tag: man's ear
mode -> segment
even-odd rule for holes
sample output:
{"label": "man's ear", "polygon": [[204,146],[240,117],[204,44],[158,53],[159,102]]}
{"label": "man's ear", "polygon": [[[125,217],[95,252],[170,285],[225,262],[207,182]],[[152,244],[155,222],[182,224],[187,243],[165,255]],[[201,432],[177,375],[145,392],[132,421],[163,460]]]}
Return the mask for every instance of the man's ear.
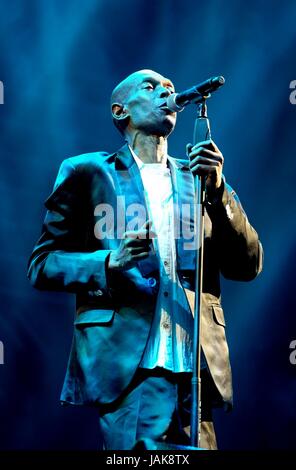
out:
{"label": "man's ear", "polygon": [[113,118],[117,120],[121,120],[126,119],[129,115],[127,110],[124,106],[124,105],[117,103],[113,103],[112,106],[112,114]]}

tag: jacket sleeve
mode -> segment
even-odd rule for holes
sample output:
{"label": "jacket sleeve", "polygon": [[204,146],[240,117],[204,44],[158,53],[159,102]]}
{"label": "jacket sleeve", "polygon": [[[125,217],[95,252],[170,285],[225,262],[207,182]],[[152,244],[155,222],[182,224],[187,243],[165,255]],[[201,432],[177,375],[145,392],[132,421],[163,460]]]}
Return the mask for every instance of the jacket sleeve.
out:
{"label": "jacket sleeve", "polygon": [[85,248],[88,210],[90,206],[87,199],[83,177],[75,168],[69,158],[62,163],[52,193],[45,203],[47,210],[41,236],[34,248],[28,264],[28,278],[34,287],[44,290],[53,290],[70,292],[91,291],[96,295],[109,295],[106,277],[106,265],[110,250],[100,250],[88,253]]}
{"label": "jacket sleeve", "polygon": [[216,247],[216,251],[219,261],[220,271],[225,278],[233,280],[246,281],[252,280],[261,272],[263,263],[263,249],[256,232],[249,222],[245,212],[235,191],[228,185],[223,176],[223,181],[220,193],[216,199],[206,201],[206,208],[212,223],[212,237]]}

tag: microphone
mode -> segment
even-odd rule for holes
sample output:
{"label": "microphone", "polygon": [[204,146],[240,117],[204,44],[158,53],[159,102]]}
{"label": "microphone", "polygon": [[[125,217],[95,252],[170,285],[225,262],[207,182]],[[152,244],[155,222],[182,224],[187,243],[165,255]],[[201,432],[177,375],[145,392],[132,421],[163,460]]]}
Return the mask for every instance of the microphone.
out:
{"label": "microphone", "polygon": [[215,91],[225,83],[225,80],[223,76],[219,76],[215,77],[212,77],[207,80],[184,91],[179,93],[174,93],[170,95],[167,99],[167,106],[171,112],[178,112],[183,110],[185,106],[191,103],[199,102],[201,97],[210,97],[208,96],[211,92]]}

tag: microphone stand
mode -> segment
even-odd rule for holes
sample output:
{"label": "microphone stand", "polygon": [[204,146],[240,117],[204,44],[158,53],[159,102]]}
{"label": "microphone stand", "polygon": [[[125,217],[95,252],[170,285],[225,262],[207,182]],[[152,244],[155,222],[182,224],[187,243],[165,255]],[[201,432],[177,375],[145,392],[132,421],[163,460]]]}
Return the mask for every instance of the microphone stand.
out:
{"label": "microphone stand", "polygon": [[[205,197],[206,177],[194,176],[195,193],[194,198],[194,216],[196,243],[196,261],[194,315],[193,348],[193,367],[191,385],[191,418],[190,422],[191,428],[190,438],[192,447],[196,448],[200,448],[201,436],[201,377],[200,370],[201,348],[201,315],[203,275],[204,235],[205,203]],[[206,99],[211,96],[210,91],[214,91],[225,83],[224,77],[220,76],[209,79],[200,86],[196,86],[187,91],[175,96],[172,100],[172,108],[178,111],[191,102],[198,105],[198,114],[195,122],[193,138],[193,144],[195,145],[199,142],[211,139],[209,121],[207,115]]]}
{"label": "microphone stand", "polygon": [[[203,272],[204,236],[205,200],[205,183],[206,177],[194,176],[195,193],[194,206],[194,219],[196,230],[196,264],[194,318],[193,343],[193,367],[191,385],[191,416],[190,425],[191,429],[190,436],[190,446],[172,444],[165,442],[158,442],[145,438],[139,440],[134,449],[138,450],[165,450],[169,449],[174,450],[207,450],[200,447],[201,439],[201,378],[200,369],[201,347],[201,315]],[[193,139],[193,146],[197,143],[211,138],[209,121],[207,115],[206,99],[212,95],[208,94],[206,96],[198,95],[194,102],[198,107],[198,113],[195,121]]]}
{"label": "microphone stand", "polygon": [[[203,271],[204,239],[205,199],[205,183],[206,177],[202,176],[194,176],[195,193],[194,208],[194,220],[196,228],[195,237],[196,235],[196,258],[195,293],[194,316],[193,345],[193,367],[191,383],[191,415],[190,428],[191,426],[190,438],[192,447],[200,448],[201,436],[201,377],[200,370],[201,348],[201,318]],[[211,138],[209,121],[207,115],[206,99],[211,95],[202,96],[198,101],[198,114],[195,121],[193,139],[193,146],[197,143]]]}

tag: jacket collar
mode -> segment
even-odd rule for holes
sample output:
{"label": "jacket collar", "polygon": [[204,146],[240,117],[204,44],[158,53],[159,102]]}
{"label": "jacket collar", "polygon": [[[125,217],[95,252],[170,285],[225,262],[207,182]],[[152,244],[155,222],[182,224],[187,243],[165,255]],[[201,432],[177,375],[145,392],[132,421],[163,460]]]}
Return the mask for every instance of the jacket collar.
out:
{"label": "jacket collar", "polygon": [[115,156],[115,169],[118,170],[122,170],[129,169],[135,162],[134,158],[131,153],[127,143],[125,143],[117,152]]}
{"label": "jacket collar", "polygon": [[[126,143],[115,153],[115,169],[120,170],[129,169],[135,162],[134,158],[131,152],[127,143]],[[178,170],[185,171],[190,171],[188,161],[174,158],[168,155],[168,164],[172,172],[173,167]]]}

